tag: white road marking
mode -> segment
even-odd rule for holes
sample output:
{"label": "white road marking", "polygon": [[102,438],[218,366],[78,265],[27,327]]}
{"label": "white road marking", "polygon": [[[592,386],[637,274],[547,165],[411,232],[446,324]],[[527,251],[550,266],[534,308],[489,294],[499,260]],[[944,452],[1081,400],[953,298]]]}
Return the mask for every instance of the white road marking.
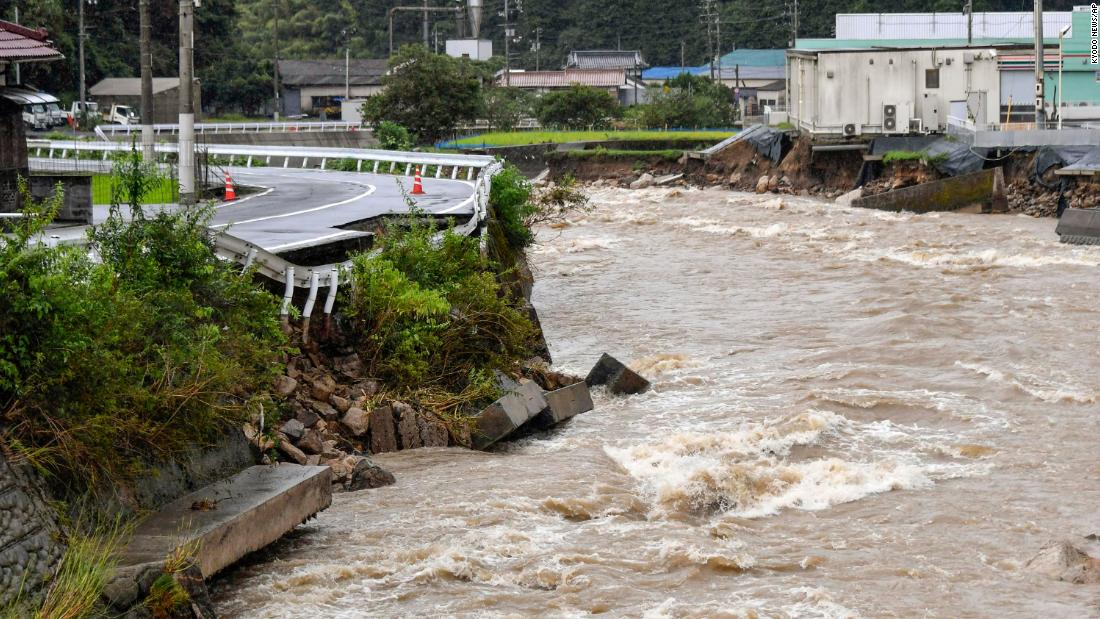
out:
{"label": "white road marking", "polygon": [[341,231],[337,233],[306,239],[271,247],[265,249],[273,253],[290,249],[295,249],[301,247],[308,247],[317,242],[335,239],[341,237],[351,237],[361,234],[354,231]]}
{"label": "white road marking", "polygon": [[286,218],[342,206],[368,197],[374,193],[377,189],[374,185],[366,185],[369,189],[365,192],[361,194],[345,200],[320,206],[293,212],[244,220],[213,226],[213,228],[224,228],[232,225],[235,226],[282,218]]}

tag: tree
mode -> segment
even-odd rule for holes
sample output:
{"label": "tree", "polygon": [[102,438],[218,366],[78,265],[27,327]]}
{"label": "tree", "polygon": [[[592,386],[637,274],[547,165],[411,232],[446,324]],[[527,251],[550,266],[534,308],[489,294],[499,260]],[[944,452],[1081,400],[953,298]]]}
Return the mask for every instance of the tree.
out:
{"label": "tree", "polygon": [[420,143],[434,143],[452,134],[460,123],[477,120],[484,111],[480,79],[475,68],[470,61],[430,53],[424,46],[412,45],[402,48],[390,62],[390,72],[383,78],[384,92],[367,100],[362,109],[364,121],[376,124],[386,121],[392,121],[409,129]]}
{"label": "tree", "polygon": [[567,90],[550,92],[542,96],[537,103],[536,112],[539,120],[543,126],[570,128],[586,128],[607,126],[609,119],[617,116],[620,110],[617,101],[605,90],[575,84]]}
{"label": "tree", "polygon": [[736,119],[736,110],[730,89],[707,78],[694,76],[689,74],[683,74],[668,82],[665,88],[650,95],[650,103],[642,107],[640,116],[643,124],[649,127],[665,128],[712,127],[730,127]]}
{"label": "tree", "polygon": [[498,87],[487,90],[485,94],[485,103],[487,118],[492,128],[500,130],[509,131],[515,128],[521,120],[531,115],[533,111],[533,97],[527,92],[517,88]]}

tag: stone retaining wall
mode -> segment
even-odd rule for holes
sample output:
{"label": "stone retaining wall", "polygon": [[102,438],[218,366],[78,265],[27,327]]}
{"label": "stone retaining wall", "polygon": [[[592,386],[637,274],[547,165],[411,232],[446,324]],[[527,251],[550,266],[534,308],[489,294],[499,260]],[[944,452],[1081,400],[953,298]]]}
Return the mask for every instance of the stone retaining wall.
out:
{"label": "stone retaining wall", "polygon": [[11,466],[0,453],[0,609],[19,597],[21,592],[25,595],[31,595],[39,591],[52,574],[64,551],[64,547],[58,539],[58,526],[53,512],[45,502],[33,474],[21,467]]}

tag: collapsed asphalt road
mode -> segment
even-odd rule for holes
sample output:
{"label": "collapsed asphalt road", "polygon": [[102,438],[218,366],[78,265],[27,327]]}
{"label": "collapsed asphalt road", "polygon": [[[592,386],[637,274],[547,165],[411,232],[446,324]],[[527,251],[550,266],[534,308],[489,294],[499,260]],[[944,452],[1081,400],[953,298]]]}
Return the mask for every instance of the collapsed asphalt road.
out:
{"label": "collapsed asphalt road", "polygon": [[[346,172],[265,168],[229,168],[230,174],[237,184],[261,188],[258,193],[220,206],[211,225],[272,252],[283,252],[362,235],[365,233],[339,228],[347,224],[381,216],[408,212],[409,208],[402,190],[412,190],[412,177]],[[459,180],[424,178],[425,196],[411,196],[417,207],[430,214],[469,215],[473,213],[474,182]]]}

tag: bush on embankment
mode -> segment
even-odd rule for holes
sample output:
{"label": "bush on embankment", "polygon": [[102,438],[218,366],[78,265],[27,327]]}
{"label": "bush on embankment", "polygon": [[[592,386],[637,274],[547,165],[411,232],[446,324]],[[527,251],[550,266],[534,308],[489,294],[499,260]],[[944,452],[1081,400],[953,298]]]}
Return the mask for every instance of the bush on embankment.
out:
{"label": "bush on embankment", "polygon": [[167,459],[190,448],[211,443],[231,427],[238,427],[260,403],[251,394],[265,391],[277,370],[285,342],[278,320],[278,300],[214,255],[205,225],[212,214],[209,208],[146,216],[140,202],[155,179],[136,153],[120,166],[119,186],[126,186],[134,221],[125,221],[117,199],[108,221],[90,233],[91,246],[101,259],[94,261],[86,250],[73,247],[45,248],[36,241],[61,202],[30,203],[13,236],[0,239],[0,432],[7,450],[76,492],[115,481],[124,481],[141,472],[148,461]]}

